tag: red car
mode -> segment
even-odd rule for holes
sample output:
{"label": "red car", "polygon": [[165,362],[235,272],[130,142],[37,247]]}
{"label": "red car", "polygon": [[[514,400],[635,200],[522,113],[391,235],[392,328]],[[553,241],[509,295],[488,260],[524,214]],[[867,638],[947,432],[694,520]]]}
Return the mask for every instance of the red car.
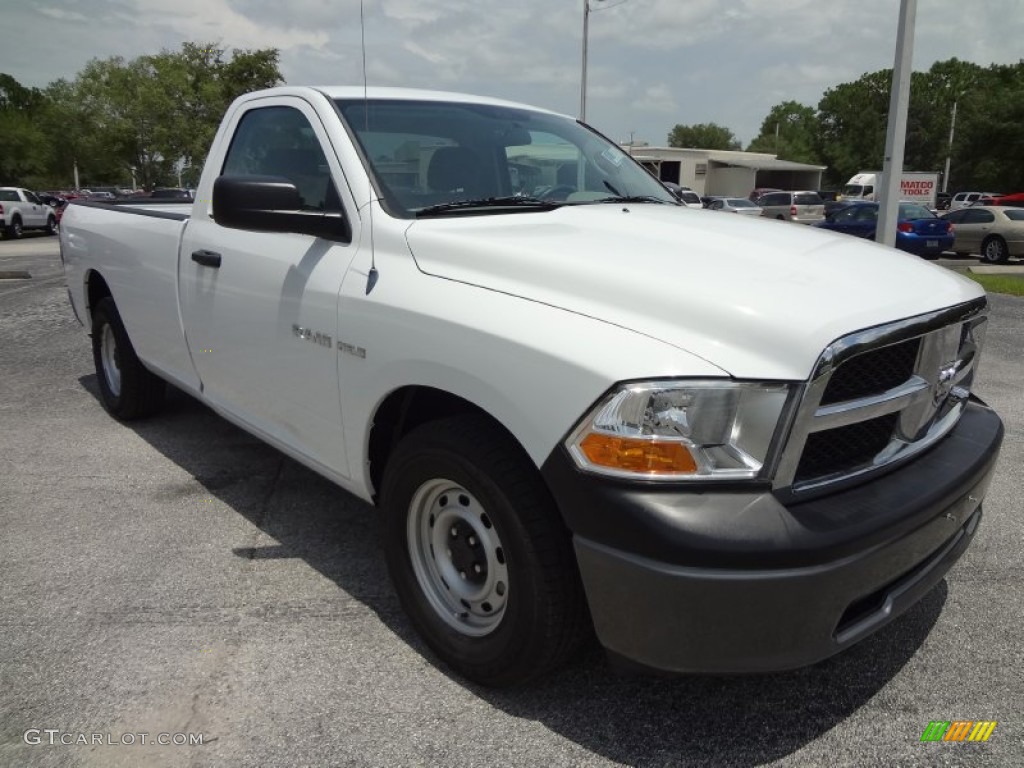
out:
{"label": "red car", "polygon": [[[983,203],[1001,206],[1009,206],[1024,207],[1024,192],[1015,193],[1001,196],[993,199],[991,203]],[[978,204],[983,204],[980,200]]]}

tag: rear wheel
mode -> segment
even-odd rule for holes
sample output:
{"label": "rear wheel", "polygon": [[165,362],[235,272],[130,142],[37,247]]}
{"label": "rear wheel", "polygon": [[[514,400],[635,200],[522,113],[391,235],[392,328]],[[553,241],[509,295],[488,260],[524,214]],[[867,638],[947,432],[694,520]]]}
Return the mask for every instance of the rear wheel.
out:
{"label": "rear wheel", "polygon": [[92,343],[94,360],[103,406],[116,418],[127,421],[152,415],[161,408],[166,387],[165,382],[148,370],[137,357],[112,298],[106,297],[99,301],[92,314]]}
{"label": "rear wheel", "polygon": [[385,517],[384,544],[389,570],[404,609],[427,644],[448,665],[467,678],[489,686],[511,685],[536,677],[563,663],[578,646],[586,625],[585,603],[569,535],[535,466],[509,436],[483,416],[462,416],[422,425],[405,436],[388,462],[382,485],[381,504]]}
{"label": "rear wheel", "polygon": [[47,218],[46,233],[48,235],[57,235],[57,222],[55,216],[51,215]]}
{"label": "rear wheel", "polygon": [[1006,243],[1001,236],[991,236],[982,243],[981,252],[982,261],[992,264],[998,264],[1005,263],[1009,257]]}
{"label": "rear wheel", "polygon": [[20,238],[23,233],[23,227],[20,217],[15,216],[7,227],[6,232],[8,238],[15,239]]}

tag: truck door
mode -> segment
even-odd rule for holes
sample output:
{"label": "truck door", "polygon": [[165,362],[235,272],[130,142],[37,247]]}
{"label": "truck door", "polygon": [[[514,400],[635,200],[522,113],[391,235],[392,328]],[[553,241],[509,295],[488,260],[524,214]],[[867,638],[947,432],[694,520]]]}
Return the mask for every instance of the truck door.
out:
{"label": "truck door", "polygon": [[307,210],[342,211],[351,222],[352,242],[340,242],[303,234],[247,231],[219,226],[211,216],[212,207],[197,205],[184,237],[179,259],[182,314],[188,343],[206,397],[217,407],[239,419],[267,437],[343,477],[349,477],[342,430],[338,367],[338,298],[342,280],[358,245],[359,227],[338,160],[316,111],[300,97],[280,97],[254,102],[252,107],[234,116],[234,133],[219,173],[284,176],[297,185]]}
{"label": "truck door", "polygon": [[23,222],[23,226],[28,227],[37,228],[45,226],[49,209],[37,198],[35,194],[23,189],[22,194],[27,204],[24,209]]}

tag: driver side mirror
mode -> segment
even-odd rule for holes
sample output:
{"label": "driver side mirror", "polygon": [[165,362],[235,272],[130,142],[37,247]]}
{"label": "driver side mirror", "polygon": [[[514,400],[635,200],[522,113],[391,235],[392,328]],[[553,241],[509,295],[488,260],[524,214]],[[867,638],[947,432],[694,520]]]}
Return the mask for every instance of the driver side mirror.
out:
{"label": "driver side mirror", "polygon": [[252,231],[296,233],[345,242],[351,241],[351,231],[343,213],[339,211],[304,210],[302,197],[296,185],[284,176],[224,175],[215,180],[212,201],[213,219],[223,227]]}

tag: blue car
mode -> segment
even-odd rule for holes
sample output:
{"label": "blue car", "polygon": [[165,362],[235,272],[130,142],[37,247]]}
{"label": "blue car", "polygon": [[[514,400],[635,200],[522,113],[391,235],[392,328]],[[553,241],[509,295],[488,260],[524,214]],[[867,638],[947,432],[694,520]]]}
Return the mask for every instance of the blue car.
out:
{"label": "blue car", "polygon": [[[896,248],[930,259],[936,259],[944,252],[953,248],[954,237],[952,224],[938,217],[928,209],[916,203],[906,202],[899,204],[896,244]],[[811,226],[875,240],[879,206],[876,202],[853,202],[834,211],[824,220]]]}

